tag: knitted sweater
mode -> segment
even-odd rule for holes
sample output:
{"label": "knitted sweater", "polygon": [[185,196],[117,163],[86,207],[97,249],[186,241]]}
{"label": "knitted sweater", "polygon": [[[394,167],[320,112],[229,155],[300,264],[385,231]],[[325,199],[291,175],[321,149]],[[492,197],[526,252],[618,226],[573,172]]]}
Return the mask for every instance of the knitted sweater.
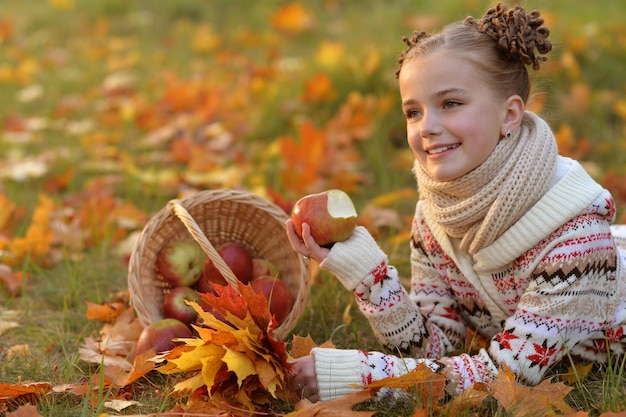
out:
{"label": "knitted sweater", "polygon": [[[489,382],[496,378],[500,365],[507,365],[524,383],[533,384],[540,382],[547,368],[569,354],[591,361],[605,361],[608,350],[622,354],[626,349],[626,250],[620,253],[615,244],[609,224],[614,218],[615,210],[611,195],[590,178],[578,162],[559,156],[556,177],[547,193],[515,224],[492,244],[471,257],[458,249],[458,241],[450,239],[439,225],[432,221],[426,205],[418,201],[414,218],[411,245],[412,274],[410,292],[403,289],[396,270],[365,228],[359,226],[349,240],[335,244],[320,266],[334,274],[355,296],[360,309],[368,319],[377,337],[390,353],[316,348],[312,350],[321,400],[327,400],[356,391],[375,380],[408,372],[424,361],[433,371],[445,373],[448,381],[447,390],[450,395],[458,394],[477,382]],[[468,326],[490,341],[489,348],[472,355],[458,352],[463,348]]]}

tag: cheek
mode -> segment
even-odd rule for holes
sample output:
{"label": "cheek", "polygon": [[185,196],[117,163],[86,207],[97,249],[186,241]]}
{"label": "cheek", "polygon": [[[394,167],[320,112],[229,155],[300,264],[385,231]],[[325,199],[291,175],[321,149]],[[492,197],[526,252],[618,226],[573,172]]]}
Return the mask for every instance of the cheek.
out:
{"label": "cheek", "polygon": [[421,149],[421,139],[419,133],[419,129],[412,127],[410,126],[412,125],[407,125],[407,142],[411,150],[415,153],[419,150]]}

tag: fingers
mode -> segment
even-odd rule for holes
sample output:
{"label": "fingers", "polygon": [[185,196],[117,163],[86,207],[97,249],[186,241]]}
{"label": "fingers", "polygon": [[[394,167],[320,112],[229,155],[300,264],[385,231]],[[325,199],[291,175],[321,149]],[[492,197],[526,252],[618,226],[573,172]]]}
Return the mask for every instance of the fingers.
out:
{"label": "fingers", "polygon": [[290,386],[290,390],[293,392],[299,392],[302,398],[307,398],[310,402],[315,402],[319,401],[319,395],[316,382],[314,378],[309,380],[307,383],[304,379],[296,375],[292,380]]}
{"label": "fingers", "polygon": [[313,259],[320,263],[324,260],[330,250],[319,246],[312,235],[310,227],[307,223],[302,223],[302,238],[296,233],[295,226],[292,220],[288,219],[285,223],[289,242],[294,250],[307,258]]}
{"label": "fingers", "polygon": [[289,387],[291,391],[300,393],[302,398],[307,398],[310,402],[315,402],[319,401],[319,396],[314,367],[313,357],[309,356],[310,357],[305,357],[295,361],[295,365]]}
{"label": "fingers", "polygon": [[309,250],[304,243],[300,238],[296,232],[295,227],[292,220],[288,219],[285,224],[286,224],[287,237],[293,249],[297,252],[303,255],[307,255],[309,252]]}

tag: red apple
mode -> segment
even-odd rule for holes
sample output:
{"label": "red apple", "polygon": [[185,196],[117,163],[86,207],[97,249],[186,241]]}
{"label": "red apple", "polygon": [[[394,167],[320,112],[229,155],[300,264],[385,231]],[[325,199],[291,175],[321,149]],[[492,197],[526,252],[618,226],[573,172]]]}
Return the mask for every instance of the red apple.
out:
{"label": "red apple", "polygon": [[264,295],[268,300],[270,312],[275,316],[276,321],[280,324],[288,315],[293,305],[293,296],[287,285],[281,280],[273,276],[261,276],[250,281],[250,285],[255,292]]}
{"label": "red apple", "polygon": [[279,271],[277,267],[273,263],[266,259],[262,258],[252,258],[252,279],[254,279],[266,275],[277,277],[279,276]]}
{"label": "red apple", "polygon": [[136,343],[135,352],[137,356],[145,352],[149,349],[153,349],[158,354],[173,349],[177,343],[172,339],[181,338],[189,338],[193,336],[191,329],[187,325],[180,321],[172,318],[166,318],[152,323],[145,327],[142,331]]}
{"label": "red apple", "polygon": [[192,323],[197,317],[197,313],[192,306],[188,305],[185,301],[193,301],[198,302],[200,301],[200,297],[197,291],[189,287],[174,287],[165,297],[163,303],[163,314],[165,318],[174,318],[186,324]]}
{"label": "red apple", "polygon": [[174,240],[165,245],[157,254],[156,263],[157,271],[169,285],[173,287],[184,286],[192,286],[199,280],[202,275],[204,262],[207,257],[196,241],[192,239],[183,239],[179,240]]}
{"label": "red apple", "polygon": [[[233,273],[238,280],[245,284],[249,282],[252,278],[253,265],[252,262],[252,256],[249,250],[242,244],[235,242],[227,242],[216,249],[218,253]],[[208,280],[209,282],[221,285],[227,285],[226,280],[210,258],[206,258],[204,265],[203,279],[198,284],[198,291],[205,292],[201,289],[210,287],[207,283],[202,281]]]}
{"label": "red apple", "polygon": [[294,204],[291,215],[297,233],[302,236],[302,224],[306,223],[310,225],[312,235],[318,245],[323,246],[345,240],[351,236],[357,223],[357,213],[354,205],[350,197],[343,190],[332,189],[320,193],[307,195],[303,197]]}

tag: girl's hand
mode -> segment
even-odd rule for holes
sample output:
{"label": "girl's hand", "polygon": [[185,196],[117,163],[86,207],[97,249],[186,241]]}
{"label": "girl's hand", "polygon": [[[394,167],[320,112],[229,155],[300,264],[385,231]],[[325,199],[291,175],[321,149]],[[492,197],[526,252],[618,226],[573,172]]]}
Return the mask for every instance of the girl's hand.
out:
{"label": "girl's hand", "polygon": [[329,252],[329,249],[319,246],[315,241],[310,232],[310,226],[306,223],[302,223],[302,240],[296,232],[293,220],[289,219],[286,222],[286,232],[291,245],[294,250],[304,256],[315,260],[320,263],[325,259]]}
{"label": "girl's hand", "polygon": [[310,355],[293,360],[294,369],[291,381],[290,388],[291,391],[300,392],[302,397],[307,398],[310,402],[315,402],[319,401],[319,396],[315,370],[315,361],[314,356]]}

